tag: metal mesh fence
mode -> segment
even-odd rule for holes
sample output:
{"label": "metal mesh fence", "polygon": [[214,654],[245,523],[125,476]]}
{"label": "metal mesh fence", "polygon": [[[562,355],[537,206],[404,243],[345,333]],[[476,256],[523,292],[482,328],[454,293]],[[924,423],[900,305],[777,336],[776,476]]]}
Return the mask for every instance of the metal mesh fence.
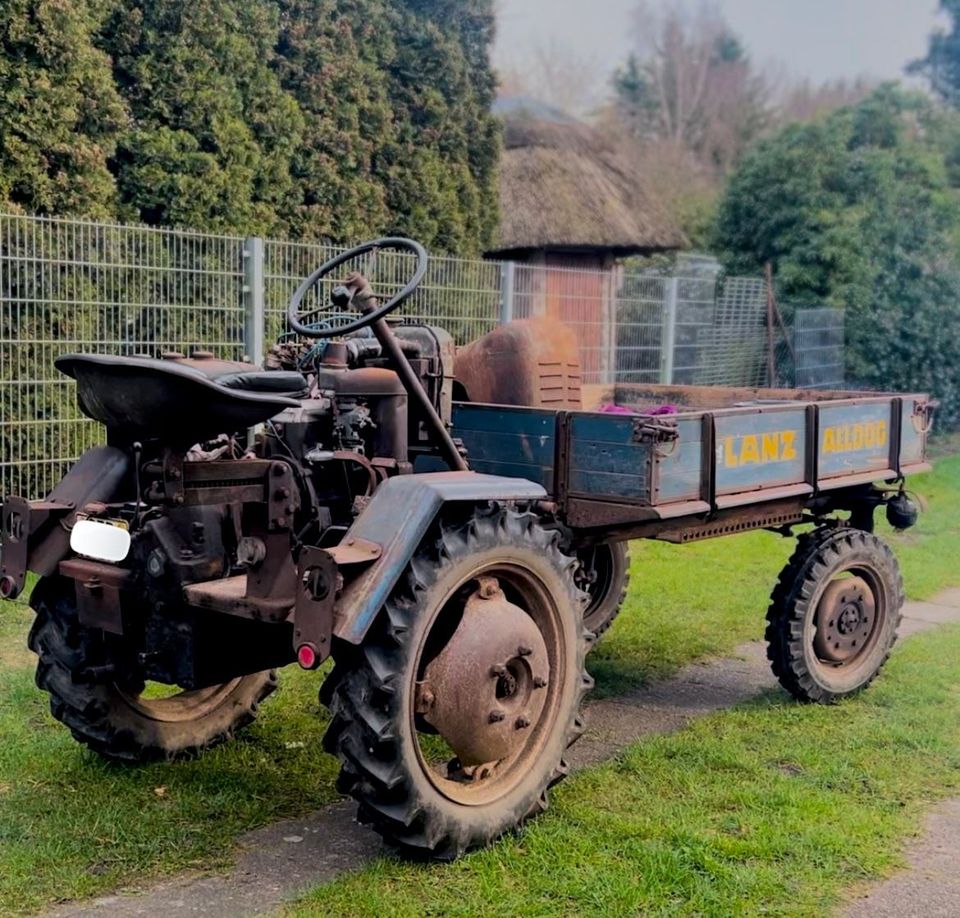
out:
{"label": "metal mesh fence", "polygon": [[[55,369],[56,356],[75,351],[157,356],[168,350],[187,354],[200,348],[231,359],[253,357],[284,333],[286,304],[302,279],[340,249],[320,244],[254,239],[63,219],[0,214],[0,494],[44,495],[84,450],[102,440],[102,430],[78,411],[72,382]],[[460,344],[476,338],[507,317],[547,316],[570,325],[578,340],[585,383],[649,383],[763,385],[768,379],[765,281],[757,278],[727,278],[718,284],[712,276],[666,277],[623,270],[597,271],[433,257],[423,284],[401,309],[406,321],[427,321],[445,327]],[[778,365],[778,382],[808,387],[841,386],[843,366],[843,314],[841,310],[795,310],[788,372]],[[358,261],[381,297],[398,290],[413,271],[412,255],[381,253],[374,261]],[[305,308],[328,302],[330,283],[319,286]]]}
{"label": "metal mesh fence", "polygon": [[721,281],[716,295],[712,326],[708,324],[702,345],[702,357],[694,375],[698,385],[762,386],[768,383],[767,338],[767,287],[763,278],[727,277]]}
{"label": "metal mesh fence", "polygon": [[574,330],[579,344],[582,379],[586,383],[600,382],[610,377],[616,362],[614,328],[618,327],[619,298],[615,294],[617,272],[519,265],[515,269],[514,303],[513,314],[515,318],[546,316],[564,323]]}
{"label": "metal mesh fence", "polygon": [[664,376],[665,301],[669,279],[629,273],[620,276],[616,295],[613,374],[612,380],[598,378],[585,380],[591,382],[656,383]]}
{"label": "metal mesh fence", "polygon": [[158,356],[162,351],[202,348],[239,359],[243,352],[243,329],[241,253],[242,240],[234,237],[195,234],[73,220],[0,215],[0,493],[46,494],[84,450],[103,439],[101,429],[79,413],[72,382],[53,367],[56,356],[74,351]]}
{"label": "metal mesh fence", "polygon": [[844,364],[845,330],[843,310],[833,308],[802,308],[795,311],[793,325],[793,348],[795,356],[795,385],[799,388],[838,388],[844,385]]}
{"label": "metal mesh fence", "polygon": [[[486,333],[498,323],[500,314],[500,266],[493,262],[443,257],[430,258],[426,277],[413,296],[404,303],[396,317],[413,322],[430,322],[446,328],[460,344]],[[267,343],[275,340],[285,331],[287,303],[302,280],[324,262],[344,250],[328,245],[267,240],[264,246],[264,272],[266,335]],[[361,258],[355,263],[344,266],[344,270],[363,270],[375,291],[383,299],[400,290],[413,273],[415,262],[413,255],[382,251],[375,258]],[[308,310],[327,302],[335,280],[329,280],[318,285],[307,299],[304,308]]]}

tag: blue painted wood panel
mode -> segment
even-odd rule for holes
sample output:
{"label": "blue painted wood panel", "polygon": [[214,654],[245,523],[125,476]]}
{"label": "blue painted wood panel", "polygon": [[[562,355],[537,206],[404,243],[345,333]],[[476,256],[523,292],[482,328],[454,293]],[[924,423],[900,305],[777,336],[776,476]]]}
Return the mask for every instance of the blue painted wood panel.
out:
{"label": "blue painted wood panel", "polygon": [[653,503],[662,504],[678,501],[699,499],[701,495],[702,467],[702,423],[699,417],[677,419],[677,425],[679,436],[675,446],[668,444],[662,444],[659,449],[657,485]]}
{"label": "blue painted wood panel", "polygon": [[761,412],[722,415],[715,418],[716,494],[727,495],[799,483],[803,482],[806,468],[806,411],[804,405],[773,409],[765,409]]}
{"label": "blue painted wood panel", "polygon": [[924,427],[926,420],[924,414],[917,415],[913,414],[919,405],[927,401],[910,398],[904,398],[902,405],[900,465],[907,465],[924,461],[926,436],[924,432]]}
{"label": "blue painted wood panel", "polygon": [[570,432],[569,491],[571,495],[645,502],[650,501],[650,445],[636,442],[634,437],[636,417],[611,414],[607,415],[583,413],[571,415]]}
{"label": "blue painted wood panel", "polygon": [[477,472],[525,478],[540,483],[549,491],[553,491],[553,470],[555,455],[555,434],[556,412],[548,409],[534,409],[493,406],[478,406],[458,403],[453,408],[453,435],[461,439],[467,450],[470,467]]}
{"label": "blue painted wood panel", "polygon": [[823,479],[889,468],[892,398],[878,402],[869,402],[852,405],[836,405],[822,404],[820,408],[819,453],[819,477]]}

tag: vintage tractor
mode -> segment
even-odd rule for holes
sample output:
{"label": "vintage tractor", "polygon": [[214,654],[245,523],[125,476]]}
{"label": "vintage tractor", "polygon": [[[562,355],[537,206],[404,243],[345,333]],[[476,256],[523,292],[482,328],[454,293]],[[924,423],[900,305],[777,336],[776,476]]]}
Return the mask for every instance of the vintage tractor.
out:
{"label": "vintage tractor", "polygon": [[[913,508],[899,487],[875,486],[922,467],[930,403],[924,396],[848,396],[690,389],[636,393],[634,414],[582,412],[575,342],[553,322],[506,325],[456,354],[449,334],[428,325],[387,321],[423,280],[428,256],[415,241],[391,238],[365,244],[326,263],[303,282],[288,305],[289,334],[270,352],[265,370],[200,354],[153,359],[102,355],[64,355],[56,366],[75,380],[80,409],[106,427],[106,444],[89,450],[43,501],[7,496],[2,507],[0,595],[15,598],[35,571],[29,644],[38,657],[37,684],[50,694],[52,714],[80,741],[108,759],[135,762],[192,754],[234,735],[277,685],[276,668],[295,662],[309,671],[334,658],[320,695],[332,715],[323,746],[341,761],[340,787],[359,801],[361,817],[404,851],[448,858],[488,842],[547,807],[547,789],[565,775],[565,751],[584,729],[579,706],[592,681],[584,668],[588,649],[619,609],[627,579],[626,538],[655,538],[683,542],[762,527],[788,535],[795,524],[813,524],[775,590],[768,630],[774,672],[796,697],[826,702],[862,688],[879,671],[894,638],[903,593],[896,561],[870,531],[877,506],[907,525]],[[362,275],[354,272],[323,301],[323,280],[346,264],[384,249],[406,252],[413,266],[411,281],[381,304]],[[668,401],[681,406],[673,415],[650,413],[643,406]]]}

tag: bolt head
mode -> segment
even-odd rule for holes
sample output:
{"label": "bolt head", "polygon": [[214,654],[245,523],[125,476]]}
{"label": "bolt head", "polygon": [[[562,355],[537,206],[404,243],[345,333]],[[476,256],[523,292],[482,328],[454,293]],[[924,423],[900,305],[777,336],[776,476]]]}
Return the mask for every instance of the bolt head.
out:
{"label": "bolt head", "polygon": [[500,722],[504,720],[505,716],[503,712],[499,710],[494,710],[490,712],[488,718],[488,722],[492,724]]}
{"label": "bolt head", "polygon": [[536,676],[533,680],[533,684],[534,688],[542,688],[547,685],[547,681],[544,677],[540,676]]}
{"label": "bolt head", "polygon": [[525,716],[521,715],[516,719],[515,724],[516,729],[524,729],[530,726],[530,720]]}
{"label": "bolt head", "polygon": [[498,678],[506,675],[507,671],[505,667],[501,665],[497,664],[492,666],[490,670],[490,674],[492,678]]}
{"label": "bolt head", "polygon": [[517,650],[519,656],[523,657],[532,654],[532,649],[524,645],[520,645]]}

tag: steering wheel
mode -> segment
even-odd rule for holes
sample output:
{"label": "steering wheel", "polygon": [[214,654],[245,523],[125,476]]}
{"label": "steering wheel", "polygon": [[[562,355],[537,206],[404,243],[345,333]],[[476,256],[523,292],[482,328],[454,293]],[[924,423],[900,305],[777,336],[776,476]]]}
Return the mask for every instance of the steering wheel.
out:
{"label": "steering wheel", "polygon": [[[413,240],[399,237],[388,237],[366,242],[340,254],[324,263],[304,280],[293,295],[287,310],[287,321],[291,330],[308,338],[325,338],[346,335],[368,326],[397,309],[419,286],[425,275],[428,262],[427,252],[421,244]],[[331,311],[322,307],[302,315],[300,310],[305,296],[324,278],[343,264],[370,252],[376,253],[385,248],[408,252],[415,255],[417,260],[413,275],[404,287],[384,304],[366,313],[356,320],[334,325],[322,319],[323,313]],[[330,318],[343,319],[342,312],[351,306],[358,289],[349,287],[338,287],[334,292],[332,305],[335,313]],[[309,316],[321,319],[308,325],[304,321]]]}

